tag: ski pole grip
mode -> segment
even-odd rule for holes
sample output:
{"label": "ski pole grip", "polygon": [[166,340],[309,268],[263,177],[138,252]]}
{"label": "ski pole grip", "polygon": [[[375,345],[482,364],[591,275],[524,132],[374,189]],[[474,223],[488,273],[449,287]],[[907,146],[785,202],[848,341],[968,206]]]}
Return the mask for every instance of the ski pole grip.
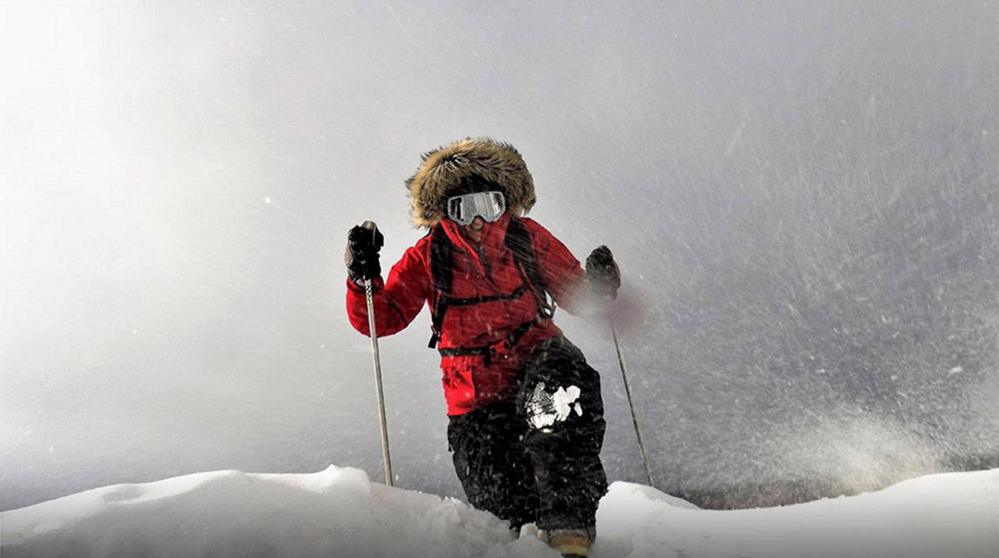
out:
{"label": "ski pole grip", "polygon": [[375,252],[378,252],[384,243],[384,236],[378,231],[377,226],[374,221],[366,220],[359,226],[363,229],[371,232],[371,244]]}

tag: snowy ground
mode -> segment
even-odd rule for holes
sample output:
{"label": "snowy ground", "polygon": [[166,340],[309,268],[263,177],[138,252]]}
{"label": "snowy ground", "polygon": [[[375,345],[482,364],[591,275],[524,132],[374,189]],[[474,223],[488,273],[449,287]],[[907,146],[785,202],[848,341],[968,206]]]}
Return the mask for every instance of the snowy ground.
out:
{"label": "snowy ground", "polygon": [[[0,514],[3,558],[26,556],[293,556],[356,557],[379,556],[412,557],[556,557],[527,527],[517,538],[497,519],[454,500],[370,483],[363,471],[332,467],[314,474],[249,474],[232,471],[201,473],[150,483],[105,487]],[[777,508],[731,511],[706,511],[642,485],[614,482],[598,513],[599,538],[593,550],[593,557],[866,557],[999,558],[999,469],[988,471],[934,475],[906,481],[879,492]]]}

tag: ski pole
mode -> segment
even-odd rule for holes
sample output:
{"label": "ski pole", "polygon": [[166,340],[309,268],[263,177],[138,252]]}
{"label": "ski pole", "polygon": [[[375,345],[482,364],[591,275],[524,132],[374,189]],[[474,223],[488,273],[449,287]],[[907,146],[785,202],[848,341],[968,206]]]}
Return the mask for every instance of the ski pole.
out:
{"label": "ski pole", "polygon": [[642,435],[636,415],[630,386],[627,375],[627,368],[618,338],[613,318],[609,318],[612,335],[616,350],[619,364],[622,374],[623,381],[633,422],[637,440],[649,486],[655,488],[651,473]]}
{"label": "ski pole", "polygon": [[[381,442],[385,479],[386,486],[394,486],[389,445],[387,423],[384,401],[382,376],[380,362],[380,357],[377,337],[374,307],[372,279],[364,279],[368,315],[376,388],[377,402],[379,410]],[[376,231],[375,223],[367,220],[362,226]]]}

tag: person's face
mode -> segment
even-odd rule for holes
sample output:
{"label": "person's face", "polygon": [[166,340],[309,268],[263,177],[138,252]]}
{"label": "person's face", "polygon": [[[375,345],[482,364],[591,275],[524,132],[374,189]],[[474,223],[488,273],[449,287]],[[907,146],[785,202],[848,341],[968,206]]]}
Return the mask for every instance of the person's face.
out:
{"label": "person's face", "polygon": [[[477,243],[481,243],[483,239],[485,228],[489,224],[485,219],[480,216],[475,216],[469,225],[462,225],[456,222],[465,237]],[[490,184],[471,184],[456,191],[453,196],[459,196],[500,190],[497,186]],[[504,209],[503,213],[507,212]]]}
{"label": "person's face", "polygon": [[480,216],[476,216],[471,224],[462,226],[462,229],[469,238],[476,242],[482,242],[483,230],[486,224],[486,222]]}

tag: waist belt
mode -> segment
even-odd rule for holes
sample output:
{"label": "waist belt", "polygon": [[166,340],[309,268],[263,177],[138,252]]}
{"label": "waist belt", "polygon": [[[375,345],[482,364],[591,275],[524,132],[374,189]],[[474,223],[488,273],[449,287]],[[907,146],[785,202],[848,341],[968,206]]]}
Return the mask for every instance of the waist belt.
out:
{"label": "waist belt", "polygon": [[442,348],[437,350],[442,357],[451,356],[468,356],[479,355],[483,356],[485,365],[489,367],[493,357],[506,353],[515,346],[520,339],[532,328],[537,325],[541,324],[543,320],[535,319],[523,323],[515,328],[512,332],[502,339],[490,345],[475,347]]}

